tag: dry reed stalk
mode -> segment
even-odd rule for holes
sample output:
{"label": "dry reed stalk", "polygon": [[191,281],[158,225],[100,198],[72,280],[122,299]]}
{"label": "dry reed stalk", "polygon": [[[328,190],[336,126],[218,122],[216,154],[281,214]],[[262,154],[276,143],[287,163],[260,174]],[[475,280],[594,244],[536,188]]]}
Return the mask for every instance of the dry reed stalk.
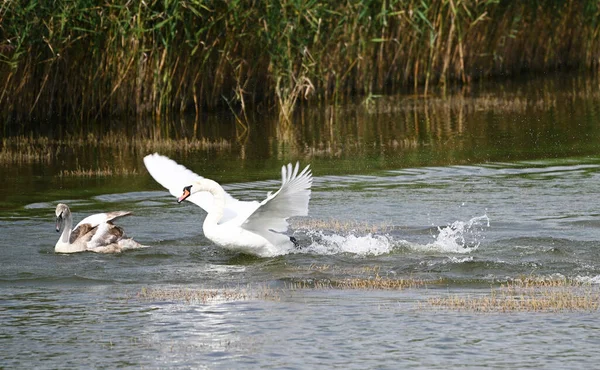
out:
{"label": "dry reed stalk", "polygon": [[425,303],[421,303],[420,306],[446,309],[485,312],[550,312],[573,311],[597,311],[600,307],[600,289],[595,286],[569,279],[545,279],[529,277],[511,281],[491,290],[489,294],[474,296],[466,296],[458,294],[452,294],[445,297],[430,298]]}
{"label": "dry reed stalk", "polygon": [[181,301],[190,304],[205,304],[213,302],[234,301],[242,301],[259,299],[262,300],[279,300],[280,296],[277,292],[265,286],[255,288],[249,287],[228,288],[218,289],[207,289],[201,288],[197,289],[181,288],[149,288],[143,287],[136,295],[137,299],[151,301]]}
{"label": "dry reed stalk", "polygon": [[419,288],[425,287],[432,282],[412,278],[402,279],[395,279],[374,275],[376,276],[363,278],[321,279],[304,279],[285,283],[286,289],[295,290],[311,289],[318,290],[336,289],[343,290],[401,290]]}
{"label": "dry reed stalk", "polygon": [[99,177],[122,176],[131,176],[138,175],[138,171],[134,169],[129,169],[118,166],[120,167],[113,167],[115,168],[107,167],[95,169],[86,169],[78,168],[75,170],[62,170],[58,175],[58,177]]}

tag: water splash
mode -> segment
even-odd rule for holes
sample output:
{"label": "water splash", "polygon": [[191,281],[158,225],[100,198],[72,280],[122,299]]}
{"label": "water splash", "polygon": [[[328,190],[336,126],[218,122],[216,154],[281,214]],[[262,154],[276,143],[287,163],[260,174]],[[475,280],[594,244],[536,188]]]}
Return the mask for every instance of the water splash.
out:
{"label": "water splash", "polygon": [[342,253],[349,253],[361,256],[387,254],[393,250],[395,243],[389,235],[374,235],[370,233],[363,236],[358,236],[351,233],[345,236],[336,234],[328,235],[319,230],[306,232],[313,242],[309,245],[298,252],[303,253],[326,255],[330,255]]}
{"label": "water splash", "polygon": [[485,237],[483,233],[484,228],[490,226],[490,221],[487,215],[473,218],[467,222],[459,221],[455,221],[450,225],[443,228],[438,227],[439,234],[437,236],[435,241],[426,245],[413,247],[415,249],[430,251],[457,253],[470,253],[478,248],[481,242]]}
{"label": "water splash", "polygon": [[364,235],[359,235],[353,230],[344,235],[336,234],[329,234],[322,230],[306,230],[305,234],[310,240],[310,244],[299,250],[292,251],[292,253],[300,253],[324,255],[330,255],[344,253],[354,254],[358,256],[375,256],[392,253],[394,250],[403,249],[425,252],[456,253],[466,254],[476,250],[484,238],[483,232],[485,227],[489,227],[489,219],[486,214],[467,221],[457,221],[445,227],[438,227],[438,234],[434,242],[425,245],[398,239],[389,234],[380,234],[368,233]]}
{"label": "water splash", "polygon": [[578,276],[575,278],[575,282],[576,281],[583,284],[597,285],[600,284],[600,275],[595,275],[597,276]]}

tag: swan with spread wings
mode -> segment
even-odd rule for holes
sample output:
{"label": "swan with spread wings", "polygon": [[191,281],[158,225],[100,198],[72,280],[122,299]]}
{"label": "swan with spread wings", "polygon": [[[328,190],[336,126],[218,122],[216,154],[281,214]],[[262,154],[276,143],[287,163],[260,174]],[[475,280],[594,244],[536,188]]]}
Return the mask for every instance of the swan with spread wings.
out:
{"label": "swan with spread wings", "polygon": [[229,194],[216,182],[198,175],[169,158],[156,153],[144,157],[145,165],[152,177],[181,202],[187,200],[199,206],[207,212],[203,227],[204,236],[216,244],[227,249],[260,256],[275,256],[292,250],[297,244],[295,239],[284,234],[288,228],[287,218],[294,216],[306,216],[311,193],[312,175],[308,165],[300,172],[298,163],[293,167],[291,163],[282,167],[282,184],[279,190],[273,193],[269,192],[266,198],[262,202],[254,201],[241,201],[234,198]]}

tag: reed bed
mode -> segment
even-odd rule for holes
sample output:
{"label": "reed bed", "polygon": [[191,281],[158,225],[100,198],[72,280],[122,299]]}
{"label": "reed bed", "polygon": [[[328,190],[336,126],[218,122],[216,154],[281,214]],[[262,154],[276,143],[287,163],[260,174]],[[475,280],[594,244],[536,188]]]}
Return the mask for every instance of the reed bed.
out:
{"label": "reed bed", "polygon": [[[528,277],[509,281],[491,289],[489,293],[467,295],[461,294],[452,294],[442,297],[434,297],[417,303],[417,309],[438,309],[490,313],[535,312],[591,312],[600,310],[600,287],[572,279]],[[133,298],[148,301],[169,301],[190,304],[208,304],[212,302],[243,301],[248,300],[269,300],[280,301],[283,293],[301,290],[375,290],[398,291],[410,289],[426,289],[430,286],[442,284],[441,280],[425,280],[413,278],[398,279],[380,276],[378,267],[364,267],[363,273],[375,273],[371,276],[339,278],[299,279],[286,282],[281,290],[275,290],[265,286],[250,286],[218,289],[198,288],[142,288]],[[330,265],[311,265],[308,269],[312,271],[324,272],[341,271]]]}
{"label": "reed bed", "polygon": [[[102,136],[97,136],[92,134],[80,136],[71,136],[60,139],[51,139],[47,137],[17,136],[2,139],[2,145],[0,149],[0,165],[43,163],[45,164],[52,163],[64,152],[70,150],[104,150],[109,149],[122,153],[143,153],[159,152],[166,153],[186,153],[194,151],[213,151],[218,152],[230,150],[232,146],[231,142],[223,138],[211,140],[204,138],[158,139],[139,137],[131,137],[111,132]],[[94,176],[131,175],[137,174],[136,170],[117,166],[113,168],[107,166],[91,169],[82,168],[78,166],[75,170],[64,170],[60,172],[60,177],[79,176],[85,177]]]}
{"label": "reed bed", "polygon": [[298,266],[293,269],[297,272],[324,275],[330,276],[327,278],[295,278],[290,281],[285,283],[285,288],[291,290],[301,290],[305,289],[324,290],[334,289],[339,290],[402,290],[416,288],[424,288],[430,285],[441,283],[437,280],[426,280],[410,277],[400,279],[386,274],[382,274],[381,267],[377,265],[357,266],[351,266],[341,267],[336,265],[326,264],[312,264],[308,266]]}
{"label": "reed bed", "polygon": [[135,296],[137,299],[149,301],[168,301],[183,302],[189,304],[205,304],[213,302],[222,302],[239,301],[254,300],[258,299],[263,300],[280,300],[280,295],[275,291],[265,286],[255,287],[244,287],[213,289],[208,289],[200,288],[196,289],[188,288],[149,288],[143,287]]}
{"label": "reed bed", "polygon": [[166,138],[158,138],[160,139],[123,135],[118,133],[110,132],[101,136],[90,134],[83,136],[73,136],[54,141],[58,145],[77,147],[120,148],[124,150],[132,149],[141,152],[164,151],[171,152],[176,151],[180,152],[217,150],[215,151],[231,149],[231,142],[223,138],[212,140],[205,138],[182,138],[178,139]]}
{"label": "reed bed", "polygon": [[[67,129],[65,134],[55,133],[50,137],[23,135],[2,138],[0,142],[0,166],[38,164],[60,164],[60,169],[71,170],[62,176],[71,176],[103,170],[107,165],[132,169],[139,165],[141,156],[155,151],[168,155],[175,153],[184,154],[198,151],[244,160],[246,155],[262,147],[269,151],[263,154],[269,158],[301,160],[315,164],[322,159],[334,158],[351,161],[352,166],[365,167],[357,163],[367,157],[402,154],[402,162],[398,167],[419,167],[425,163],[419,153],[422,148],[435,150],[439,163],[465,163],[469,160],[486,161],[504,160],[502,154],[471,159],[457,157],[476,136],[480,146],[499,147],[498,138],[507,136],[520,141],[530,140],[515,115],[543,114],[551,110],[562,130],[568,130],[573,121],[573,112],[570,103],[582,107],[579,116],[595,115],[595,106],[600,100],[598,79],[574,76],[563,81],[552,79],[535,79],[525,84],[504,84],[503,91],[494,93],[483,90],[473,97],[462,91],[444,98],[436,97],[425,99],[404,96],[380,97],[368,106],[364,104],[307,108],[298,111],[293,125],[284,136],[278,136],[278,122],[269,115],[251,124],[266,126],[260,129],[266,137],[253,136],[239,139],[233,121],[228,126],[211,114],[199,132],[192,131],[190,121],[180,127],[190,135],[149,130],[134,133],[125,129],[104,130],[102,121],[89,133],[83,128],[79,134]],[[375,230],[385,232],[388,224],[359,225],[333,220],[299,220],[319,224],[314,227],[342,230]],[[500,115],[505,118],[492,126],[478,123],[482,111]],[[65,162],[64,158],[81,158],[80,163]],[[530,125],[534,129],[545,121],[531,121]],[[426,165],[435,164],[431,158]],[[497,131],[491,136],[490,130]]]}
{"label": "reed bed", "polygon": [[96,177],[124,176],[131,176],[138,175],[138,171],[135,169],[131,169],[119,167],[114,168],[108,167],[93,169],[84,169],[80,167],[75,170],[62,170],[58,175],[58,177],[89,177],[87,178]]}
{"label": "reed bed", "polygon": [[242,126],[246,118],[246,107],[264,103],[277,107],[280,122],[288,124],[295,107],[304,99],[335,103],[354,95],[373,97],[383,93],[408,89],[427,96],[434,88],[458,84],[468,85],[474,80],[491,76],[510,76],[525,72],[544,72],[577,68],[595,71],[599,65],[600,41],[600,4],[593,0],[557,2],[538,0],[524,2],[491,0],[473,1],[449,0],[349,0],[342,2],[308,2],[301,0],[281,0],[274,2],[177,1],[133,0],[125,2],[112,0],[91,4],[85,0],[49,2],[33,1],[5,1],[0,6],[0,113],[4,122],[61,117],[74,124],[108,116],[123,117],[151,116],[159,119],[174,113],[195,111],[197,116],[203,111],[227,107],[238,112]]}
{"label": "reed bed", "polygon": [[53,147],[49,145],[47,138],[41,138],[35,141],[30,139],[21,140],[12,138],[8,139],[4,138],[2,141],[2,146],[0,150],[0,164],[16,164],[20,165],[34,163],[48,163],[52,162],[55,156],[55,152]]}
{"label": "reed bed", "polygon": [[[435,281],[427,281],[420,279],[413,278],[399,279],[379,275],[379,268],[374,268],[375,274],[368,276],[341,277],[337,278],[333,276],[331,278],[313,279],[301,279],[285,283],[285,288],[291,290],[301,290],[305,289],[324,290],[332,289],[341,290],[401,290],[419,288],[424,288],[429,284],[435,284]],[[333,269],[337,274],[344,272]],[[329,265],[324,268],[329,271]],[[320,272],[326,271],[319,268]],[[315,269],[315,266],[310,267]]]}
{"label": "reed bed", "polygon": [[401,290],[425,287],[432,282],[414,278],[398,279],[376,275],[372,277],[358,277],[322,279],[303,279],[286,283],[285,288],[291,290],[302,290],[306,289],[321,290],[327,290],[331,289],[340,290]]}
{"label": "reed bed", "polygon": [[575,311],[597,311],[600,307],[600,288],[595,286],[570,279],[560,278],[525,278],[511,281],[491,289],[490,294],[480,295],[469,295],[451,294],[445,297],[429,298],[425,304],[421,303],[419,307],[465,311],[486,312],[552,312]]}

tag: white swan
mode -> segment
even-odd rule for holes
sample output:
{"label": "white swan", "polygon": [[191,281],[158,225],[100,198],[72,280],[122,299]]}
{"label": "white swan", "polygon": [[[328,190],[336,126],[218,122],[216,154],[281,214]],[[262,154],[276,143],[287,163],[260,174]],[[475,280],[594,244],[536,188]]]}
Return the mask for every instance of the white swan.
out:
{"label": "white swan", "polygon": [[125,237],[123,229],[111,223],[112,221],[120,217],[131,215],[131,212],[120,211],[95,214],[87,217],[77,224],[74,230],[72,227],[72,214],[67,204],[59,203],[56,208],[55,212],[56,216],[56,231],[59,232],[62,228],[62,233],[55,246],[55,253],[73,253],[86,251],[90,251],[98,253],[119,253],[125,250],[132,249],[143,248],[144,247],[132,239]]}
{"label": "white swan", "polygon": [[283,234],[288,228],[287,218],[294,216],[307,216],[313,176],[307,165],[299,174],[298,164],[293,168],[291,164],[282,167],[282,186],[276,193],[269,192],[266,199],[261,202],[255,201],[241,201],[232,197],[215,181],[201,177],[183,166],[164,156],[155,153],[144,157],[144,163],[151,176],[181,202],[186,199],[203,208],[207,213],[203,226],[204,235],[219,246],[232,250],[265,257],[281,254],[293,249],[296,243],[295,239]]}

